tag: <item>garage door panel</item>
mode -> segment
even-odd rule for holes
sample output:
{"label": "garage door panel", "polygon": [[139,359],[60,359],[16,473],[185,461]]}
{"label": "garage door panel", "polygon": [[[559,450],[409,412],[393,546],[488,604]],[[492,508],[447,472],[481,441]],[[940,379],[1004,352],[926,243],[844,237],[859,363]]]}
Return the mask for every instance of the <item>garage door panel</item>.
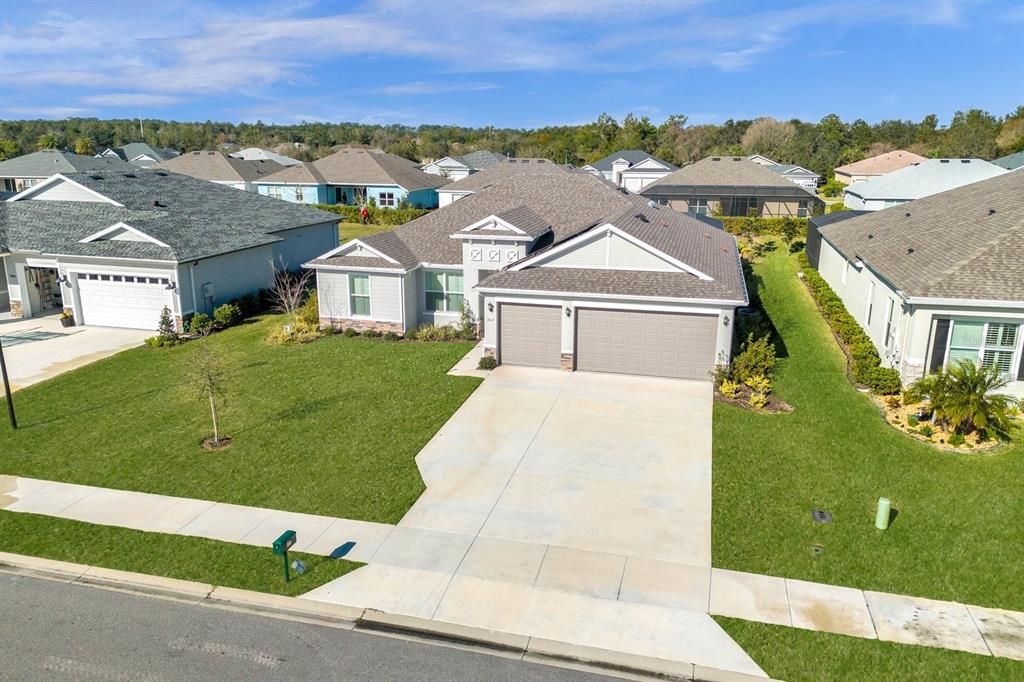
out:
{"label": "garage door panel", "polygon": [[662,376],[693,379],[709,379],[714,365],[718,317],[672,313],[593,309],[577,309],[577,332],[576,365],[579,370]]}
{"label": "garage door panel", "polygon": [[561,364],[561,306],[544,306],[513,304],[501,304],[499,312],[499,351],[500,361],[504,364],[559,368]]}
{"label": "garage door panel", "polygon": [[171,305],[170,292],[166,290],[168,278],[148,277],[137,277],[101,274],[80,274],[77,278],[83,321],[85,325],[148,329],[156,330],[162,308]]}

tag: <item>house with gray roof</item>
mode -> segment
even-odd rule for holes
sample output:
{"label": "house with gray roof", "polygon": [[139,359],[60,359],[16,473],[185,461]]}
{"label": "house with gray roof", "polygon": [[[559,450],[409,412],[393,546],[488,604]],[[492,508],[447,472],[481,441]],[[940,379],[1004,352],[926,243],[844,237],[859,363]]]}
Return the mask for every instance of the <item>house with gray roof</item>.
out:
{"label": "house with gray roof", "polygon": [[96,155],[102,158],[117,158],[139,167],[147,168],[159,163],[178,156],[179,152],[173,149],[153,146],[143,142],[135,142],[119,147],[110,147]]}
{"label": "house with gray roof", "polygon": [[898,369],[907,383],[959,360],[972,360],[984,366],[996,366],[1012,382],[1009,390],[1024,397],[1024,231],[1024,172],[1009,172],[883,210],[856,215],[820,226],[819,272],[870,337],[886,365]]}
{"label": "house with gray roof", "polygon": [[250,147],[231,152],[228,155],[234,158],[251,161],[272,161],[283,166],[289,166],[300,165],[302,162],[298,160],[273,151],[256,147]]}
{"label": "house with gray roof", "polygon": [[603,178],[628,191],[636,193],[672,172],[679,169],[676,166],[640,150],[620,150],[590,164],[584,165],[582,169]]}
{"label": "house with gray roof", "polygon": [[759,163],[743,157],[711,156],[677,170],[641,190],[640,194],[678,211],[704,215],[776,217],[808,217],[822,212],[825,204],[815,193],[789,180]]}
{"label": "house with gray roof", "polygon": [[220,151],[211,151],[205,150],[189,152],[151,166],[151,168],[180,174],[246,191],[256,191],[256,183],[286,168],[275,161],[263,159],[246,160],[227,155]]}
{"label": "house with gray roof", "polygon": [[1024,168],[1024,151],[1019,151],[993,160],[992,163],[1007,170],[1016,170]]}
{"label": "house with gray roof", "polygon": [[445,177],[425,173],[415,164],[407,159],[378,150],[351,148],[342,148],[332,154],[311,163],[288,167],[257,182],[257,190],[260,194],[297,203],[316,203],[360,206],[370,203],[382,208],[396,208],[403,201],[416,208],[435,208],[438,204],[437,188],[449,182]]}
{"label": "house with gray roof", "polygon": [[929,159],[873,179],[853,184],[844,188],[844,206],[856,210],[879,210],[895,206],[1008,172],[1007,170],[989,162],[979,159]]}
{"label": "house with gray roof", "polygon": [[347,242],[306,264],[315,271],[322,324],[403,333],[424,324],[459,325],[464,311],[483,333],[483,352],[506,364],[710,380],[715,364],[729,361],[735,308],[748,302],[735,240],[710,218],[678,213],[622,191],[606,181],[579,171],[542,174],[515,174],[481,187],[466,197],[390,231]]}
{"label": "house with gray roof", "polygon": [[102,171],[131,171],[134,167],[117,158],[100,158],[77,154],[63,150],[47,149],[0,161],[0,190],[7,195],[0,198],[8,198],[11,194],[19,192],[57,173],[68,174]]}
{"label": "house with gray roof", "polygon": [[156,330],[162,308],[167,306],[180,324],[196,312],[211,313],[216,306],[272,285],[275,268],[297,270],[304,262],[338,245],[338,216],[179,174],[128,166],[129,170],[54,175],[0,204],[0,251],[3,281],[8,282],[10,311],[15,318],[69,312],[77,324]]}
{"label": "house with gray roof", "polygon": [[446,156],[423,166],[422,170],[429,174],[440,175],[453,182],[460,180],[478,171],[488,168],[506,159],[505,155],[497,154],[488,150],[479,150],[460,156]]}
{"label": "house with gray roof", "polygon": [[799,165],[781,163],[759,154],[753,154],[745,157],[751,161],[781,175],[786,179],[799,185],[810,191],[815,191],[821,179],[820,175]]}
{"label": "house with gray roof", "polygon": [[507,158],[483,170],[438,188],[439,206],[443,207],[483,189],[518,175],[559,175],[571,172],[571,168],[557,164],[548,159],[538,158]]}

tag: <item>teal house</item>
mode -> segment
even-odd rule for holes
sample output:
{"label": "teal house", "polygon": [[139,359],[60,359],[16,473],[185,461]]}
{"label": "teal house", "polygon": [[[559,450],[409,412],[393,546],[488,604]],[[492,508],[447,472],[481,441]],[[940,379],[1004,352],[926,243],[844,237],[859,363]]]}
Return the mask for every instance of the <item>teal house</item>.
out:
{"label": "teal house", "polygon": [[361,205],[371,202],[381,208],[396,207],[404,200],[416,208],[436,208],[438,204],[437,188],[449,181],[445,177],[425,173],[409,160],[379,151],[359,149],[344,149],[317,161],[289,167],[261,179],[256,185],[258,193],[296,203],[322,204]]}

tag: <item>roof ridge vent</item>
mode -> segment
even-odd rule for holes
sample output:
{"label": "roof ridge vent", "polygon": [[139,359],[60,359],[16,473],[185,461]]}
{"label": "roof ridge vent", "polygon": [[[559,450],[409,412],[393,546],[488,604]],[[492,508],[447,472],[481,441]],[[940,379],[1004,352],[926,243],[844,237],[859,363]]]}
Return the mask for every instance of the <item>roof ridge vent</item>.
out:
{"label": "roof ridge vent", "polygon": [[951,161],[948,159],[939,159],[940,163],[947,164]]}
{"label": "roof ridge vent", "polygon": [[967,164],[971,163],[971,159],[962,159],[959,161],[963,164]]}

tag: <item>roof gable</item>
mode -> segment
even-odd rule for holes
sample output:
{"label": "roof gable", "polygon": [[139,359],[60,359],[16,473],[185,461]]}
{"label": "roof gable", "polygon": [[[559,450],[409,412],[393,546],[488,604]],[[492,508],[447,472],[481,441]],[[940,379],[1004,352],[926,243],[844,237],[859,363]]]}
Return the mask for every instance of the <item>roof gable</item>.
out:
{"label": "roof gable", "polygon": [[110,226],[83,238],[79,242],[84,244],[102,241],[123,241],[146,242],[151,243],[164,248],[169,248],[168,245],[153,237],[123,222],[118,222]]}
{"label": "roof gable", "polygon": [[651,159],[668,170],[674,170],[678,168],[641,150],[621,150],[608,155],[601,159],[588,164],[585,168],[590,168],[601,171],[608,172],[612,171],[612,164],[618,160],[624,160],[631,166],[639,164]]}
{"label": "roof gable", "polygon": [[116,206],[123,206],[120,203],[62,174],[57,174],[6,200],[12,202],[33,200],[38,201],[66,201],[75,202],[106,203]]}

